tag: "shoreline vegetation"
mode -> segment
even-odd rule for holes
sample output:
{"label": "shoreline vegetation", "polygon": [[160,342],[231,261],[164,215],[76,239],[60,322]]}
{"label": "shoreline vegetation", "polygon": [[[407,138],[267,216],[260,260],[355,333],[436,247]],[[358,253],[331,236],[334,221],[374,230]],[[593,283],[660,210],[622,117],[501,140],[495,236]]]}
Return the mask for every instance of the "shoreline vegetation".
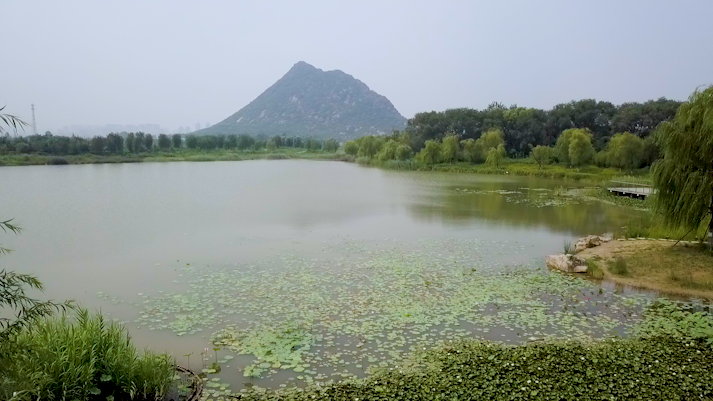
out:
{"label": "shoreline vegetation", "polygon": [[10,154],[0,155],[0,166],[64,165],[77,164],[107,164],[153,162],[195,162],[296,159],[353,162],[363,166],[395,170],[425,171],[525,176],[587,182],[597,184],[619,179],[630,182],[647,184],[651,183],[648,167],[629,172],[613,168],[605,168],[594,166],[587,166],[580,168],[573,168],[554,164],[539,167],[532,159],[504,159],[498,167],[489,166],[485,164],[459,163],[442,163],[430,165],[422,164],[414,160],[396,160],[382,161],[349,155],[342,152],[316,151],[305,149],[289,149],[238,151],[232,150],[198,151],[185,150],[149,153],[101,155],[89,154],[57,156],[38,154]]}
{"label": "shoreline vegetation", "polygon": [[56,156],[31,154],[7,155],[0,155],[0,167],[6,166],[57,165],[84,164],[107,164],[153,162],[199,162],[222,161],[271,160],[292,159],[350,161],[349,157],[334,152],[318,151],[311,151],[304,149],[284,149],[286,150],[238,151],[225,150],[211,151],[192,151],[182,150],[174,152],[165,152],[110,155],[97,155],[91,154]]}

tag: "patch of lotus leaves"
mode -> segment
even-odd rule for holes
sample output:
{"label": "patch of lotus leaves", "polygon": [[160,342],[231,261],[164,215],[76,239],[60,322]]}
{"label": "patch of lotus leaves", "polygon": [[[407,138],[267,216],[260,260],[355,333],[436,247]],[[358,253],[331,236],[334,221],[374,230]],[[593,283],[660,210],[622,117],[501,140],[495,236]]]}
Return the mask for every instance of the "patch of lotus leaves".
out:
{"label": "patch of lotus leaves", "polygon": [[577,204],[586,199],[581,197],[575,197],[571,191],[566,191],[559,196],[554,197],[555,190],[543,188],[521,188],[515,191],[511,190],[494,190],[455,188],[453,192],[460,195],[501,195],[506,202],[510,203],[528,205],[526,206],[538,208],[550,206],[561,206],[571,204]]}
{"label": "patch of lotus leaves", "polygon": [[216,345],[225,346],[237,354],[257,356],[258,362],[250,365],[244,371],[244,376],[257,376],[264,371],[270,368],[294,369],[299,372],[305,369],[301,366],[303,352],[308,351],[312,343],[319,340],[319,336],[312,334],[308,328],[290,321],[275,327],[264,326],[247,330],[229,326],[215,333],[212,340]]}
{"label": "patch of lotus leaves", "polygon": [[183,267],[182,272],[190,287],[185,293],[163,293],[142,296],[140,324],[156,330],[171,330],[178,335],[189,335],[205,329],[214,332],[211,338],[215,344],[224,345],[237,354],[255,355],[256,362],[242,366],[244,376],[264,377],[279,369],[290,369],[309,380],[334,374],[363,375],[373,367],[396,365],[412,352],[430,348],[439,343],[465,338],[477,338],[515,343],[552,337],[589,338],[624,334],[639,318],[640,309],[652,300],[644,295],[619,295],[582,279],[542,269],[540,265],[516,266],[528,250],[522,244],[481,240],[424,240],[414,243],[345,241],[324,247],[328,257],[303,258],[290,255],[235,267]]}

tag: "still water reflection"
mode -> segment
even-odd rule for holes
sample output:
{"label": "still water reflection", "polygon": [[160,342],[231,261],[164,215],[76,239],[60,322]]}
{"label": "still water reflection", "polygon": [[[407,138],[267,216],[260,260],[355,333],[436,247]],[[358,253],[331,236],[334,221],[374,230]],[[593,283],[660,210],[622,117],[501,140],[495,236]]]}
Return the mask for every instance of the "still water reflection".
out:
{"label": "still water reflection", "polygon": [[[396,355],[414,345],[465,336],[516,341],[521,336],[556,334],[565,329],[546,316],[564,312],[563,303],[589,302],[600,291],[578,282],[539,282],[538,270],[545,254],[561,251],[563,241],[580,235],[612,231],[626,223],[633,213],[612,205],[555,196],[555,188],[576,184],[524,177],[387,171],[338,162],[294,161],[249,161],[241,162],[120,164],[116,165],[1,167],[0,218],[12,218],[25,229],[20,237],[3,236],[3,243],[16,251],[1,260],[4,268],[38,275],[47,285],[47,295],[57,299],[72,298],[126,322],[138,345],[171,351],[185,365],[184,353],[194,352],[192,367],[201,369],[199,355],[214,332],[232,323],[247,328],[291,314],[283,305],[327,310],[337,316],[295,314],[293,319],[310,320],[310,340],[316,347],[335,347],[330,355],[341,352],[333,367],[316,353],[304,355],[314,366],[296,373],[319,379],[333,372],[362,373],[373,358],[374,364],[398,361]],[[180,309],[175,301],[161,299],[162,294],[178,294],[185,310],[212,310],[177,331],[166,325],[175,317],[167,311]],[[370,328],[359,335],[348,334],[368,319],[358,314],[371,306],[373,315],[386,316],[376,327],[391,334],[393,342],[384,345]],[[235,390],[244,385],[242,372],[254,357],[236,356],[232,366],[220,374]],[[270,386],[296,379],[293,370],[270,371],[268,367],[257,383]],[[625,323],[613,315],[596,321],[603,326],[600,331],[577,328],[579,334],[606,334]],[[499,273],[527,264],[525,276],[499,277]],[[424,310],[407,312],[392,306],[396,303],[421,304]],[[498,295],[516,316],[501,315]],[[597,314],[597,303],[581,305],[583,313]],[[531,297],[519,298],[507,288],[528,292]],[[340,324],[324,322],[340,316],[352,316]],[[455,303],[464,308],[445,320]],[[269,298],[271,290],[286,294],[283,299]],[[535,328],[531,315],[541,319],[541,327]],[[475,287],[489,288],[489,292],[468,290]],[[336,299],[350,299],[339,308]],[[410,298],[425,288],[418,301]],[[381,300],[369,298],[383,290]],[[252,296],[240,291],[249,285]],[[613,294],[607,302],[620,302]],[[332,296],[335,302],[320,303]]]}

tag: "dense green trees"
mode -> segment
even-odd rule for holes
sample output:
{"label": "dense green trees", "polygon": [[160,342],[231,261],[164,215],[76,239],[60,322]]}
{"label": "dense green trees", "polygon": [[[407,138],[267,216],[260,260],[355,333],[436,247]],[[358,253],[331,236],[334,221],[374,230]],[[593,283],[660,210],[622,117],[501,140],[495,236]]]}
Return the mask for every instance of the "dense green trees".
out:
{"label": "dense green trees", "polygon": [[171,140],[172,138],[172,145],[174,149],[180,149],[182,144],[182,138],[180,134],[173,134]]}
{"label": "dense green trees", "polygon": [[504,143],[502,131],[498,129],[493,129],[486,132],[479,138],[475,142],[476,161],[484,161],[487,157],[491,149],[496,149],[502,146],[504,150]]}
{"label": "dense green trees", "polygon": [[144,151],[145,136],[145,133],[141,132],[137,132],[135,138],[134,143],[134,147],[133,152],[138,153],[140,153]]}
{"label": "dense green trees", "polygon": [[132,131],[132,133],[128,133],[125,139],[125,145],[126,151],[131,153],[134,152],[135,135]]}
{"label": "dense green trees", "polygon": [[124,145],[124,140],[119,134],[113,133],[107,136],[106,141],[106,151],[111,154],[119,154],[123,153]]}
{"label": "dense green trees", "polygon": [[549,164],[554,156],[554,149],[548,146],[538,145],[532,149],[531,154],[531,158],[537,163],[540,168],[544,165]]}
{"label": "dense green trees", "polygon": [[592,133],[587,129],[567,129],[561,134],[557,140],[554,151],[556,157],[558,161],[569,166],[580,166],[593,161],[595,153],[592,143]]}
{"label": "dense green trees", "polygon": [[144,149],[148,151],[151,151],[153,148],[153,141],[154,143],[153,136],[150,134],[146,134],[144,138]]}
{"label": "dense green trees", "polygon": [[663,154],[663,158],[657,161],[652,168],[654,184],[658,192],[656,198],[657,209],[662,213],[667,223],[677,226],[681,225],[693,229],[697,227],[706,219],[710,219],[709,228],[709,245],[713,246],[713,217],[713,86],[701,91],[694,92],[686,103],[681,106],[672,120],[661,124],[655,134]]}
{"label": "dense green trees", "polygon": [[331,152],[335,152],[337,151],[339,147],[339,143],[334,139],[325,139],[323,143],[323,149],[326,151]]}
{"label": "dense green trees", "polygon": [[607,160],[609,165],[623,169],[632,170],[641,166],[644,159],[644,140],[628,132],[614,135],[609,142],[606,151]]}
{"label": "dense green trees", "polygon": [[441,152],[442,154],[441,146],[441,142],[434,140],[427,140],[424,145],[423,149],[416,155],[417,160],[424,164],[428,165],[432,165],[440,162]]}
{"label": "dense green trees", "polygon": [[371,136],[365,136],[354,141],[359,145],[358,156],[370,158],[375,156],[379,152],[385,141],[383,137]]}
{"label": "dense green trees", "polygon": [[252,136],[246,135],[240,135],[237,139],[237,145],[238,149],[243,150],[249,149],[250,148],[254,145],[255,141],[255,140]]}
{"label": "dense green trees", "polygon": [[169,150],[171,146],[171,140],[168,135],[162,134],[160,134],[158,138],[158,146],[160,150],[165,151]]}
{"label": "dense green trees", "polygon": [[458,137],[454,134],[450,134],[443,138],[441,146],[441,151],[440,158],[443,162],[448,163],[453,163],[458,160],[459,148],[459,141]]}
{"label": "dense green trees", "polygon": [[95,137],[91,139],[91,153],[96,154],[103,154],[106,145],[106,141],[105,137],[99,136],[95,136]]}
{"label": "dense green trees", "polygon": [[580,129],[573,130],[569,140],[569,157],[570,165],[578,167],[593,162],[595,151],[592,145],[592,135],[586,130]]}
{"label": "dense green trees", "polygon": [[355,141],[349,141],[344,144],[343,149],[345,153],[352,156],[356,156],[358,154],[359,148],[359,144]]}
{"label": "dense green trees", "polygon": [[532,147],[539,145],[553,145],[563,131],[574,128],[587,129],[592,134],[593,146],[600,150],[605,148],[610,137],[621,132],[630,132],[643,138],[649,135],[657,125],[673,117],[680,102],[663,98],[645,103],[626,103],[616,107],[611,103],[586,99],[557,105],[548,111],[515,106],[507,107],[498,103],[493,103],[483,110],[463,108],[436,112],[419,113],[409,120],[406,130],[412,138],[411,146],[416,150],[420,150],[428,139],[441,139],[451,132],[456,133],[461,140],[478,139],[486,132],[493,129],[498,129],[502,131],[505,148],[510,156],[523,157],[527,155]]}
{"label": "dense green trees", "polygon": [[322,141],[318,139],[314,138],[309,138],[306,140],[305,147],[309,150],[314,151],[321,150],[322,148]]}
{"label": "dense green trees", "polygon": [[504,145],[501,144],[496,147],[488,149],[486,160],[486,164],[498,168],[506,154],[505,150]]}

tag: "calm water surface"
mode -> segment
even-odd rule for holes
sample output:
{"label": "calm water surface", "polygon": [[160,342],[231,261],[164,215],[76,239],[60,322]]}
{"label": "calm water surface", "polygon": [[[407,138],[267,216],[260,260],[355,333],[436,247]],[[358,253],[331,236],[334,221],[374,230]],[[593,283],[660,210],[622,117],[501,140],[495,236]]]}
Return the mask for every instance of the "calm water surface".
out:
{"label": "calm water surface", "polygon": [[[522,177],[387,171],[338,162],[296,161],[248,161],[232,162],[0,167],[0,218],[13,218],[25,231],[18,237],[3,235],[2,244],[16,251],[2,259],[2,268],[35,274],[46,284],[46,296],[58,299],[71,298],[125,322],[138,345],[172,352],[183,365],[187,362],[184,354],[192,353],[191,368],[202,369],[200,354],[207,346],[213,363],[211,334],[233,324],[239,330],[272,325],[268,334],[280,339],[281,321],[296,320],[309,335],[296,349],[312,344],[296,370],[265,366],[250,383],[272,387],[321,379],[333,374],[362,374],[370,365],[398,363],[401,354],[419,346],[466,336],[518,342],[526,338],[559,335],[570,329],[585,335],[606,335],[628,323],[618,306],[604,312],[601,304],[617,305],[647,296],[635,293],[617,294],[584,281],[535,283],[539,278],[552,276],[542,269],[545,254],[561,252],[563,241],[582,235],[609,232],[626,224],[633,212],[603,203],[556,197],[553,190],[573,183]],[[224,350],[215,359],[231,354],[219,376],[234,392],[247,385],[242,372],[256,358]],[[559,323],[585,312],[606,316],[594,322],[571,321],[560,328]],[[525,276],[498,276],[522,268]],[[258,340],[241,337],[239,348]],[[529,294],[521,299],[507,288]],[[603,297],[600,305],[589,301],[596,296]]]}

